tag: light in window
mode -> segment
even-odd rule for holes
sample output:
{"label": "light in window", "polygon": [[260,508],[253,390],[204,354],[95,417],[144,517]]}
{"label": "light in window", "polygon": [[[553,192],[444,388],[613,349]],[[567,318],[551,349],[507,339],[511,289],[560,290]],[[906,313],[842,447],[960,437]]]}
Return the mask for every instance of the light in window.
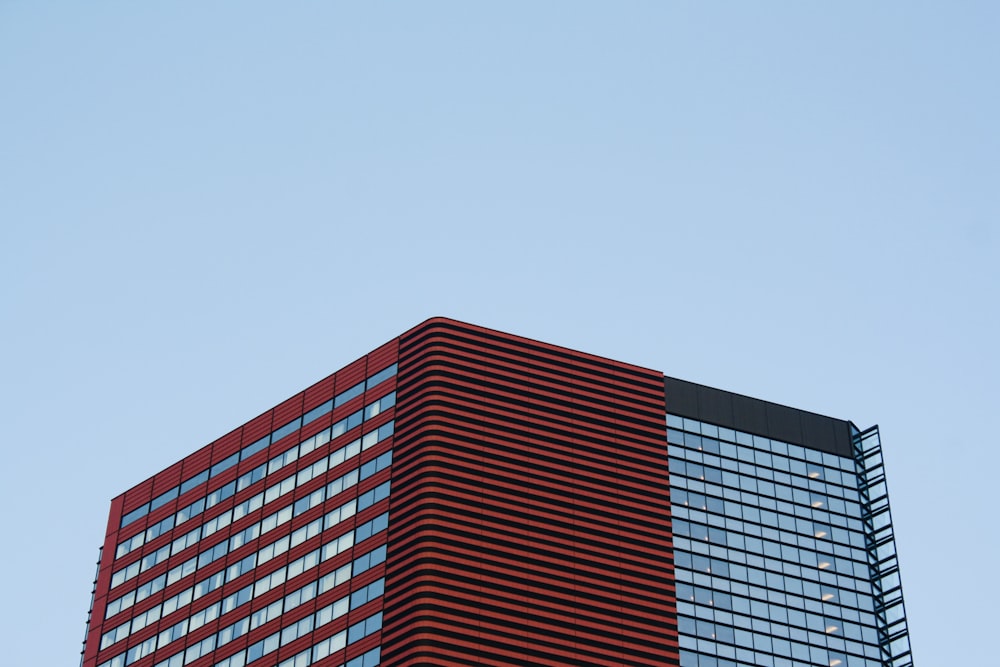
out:
{"label": "light in window", "polygon": [[815,533],[815,537],[818,538],[822,538],[826,537],[827,533],[826,531],[820,530]]}
{"label": "light in window", "polygon": [[818,508],[823,506],[823,502],[818,500],[812,503],[812,507],[814,508]]}
{"label": "light in window", "polygon": [[834,625],[831,625],[826,627],[826,633],[833,633],[837,631],[838,627]]}
{"label": "light in window", "polygon": [[839,659],[834,659],[829,662],[830,667],[836,667],[841,664],[843,662]]}
{"label": "light in window", "polygon": [[824,601],[828,601],[834,598],[835,597],[833,593],[827,593],[823,595],[821,599]]}
{"label": "light in window", "polygon": [[818,568],[821,569],[825,569],[829,567],[830,563],[825,561],[818,563]]}

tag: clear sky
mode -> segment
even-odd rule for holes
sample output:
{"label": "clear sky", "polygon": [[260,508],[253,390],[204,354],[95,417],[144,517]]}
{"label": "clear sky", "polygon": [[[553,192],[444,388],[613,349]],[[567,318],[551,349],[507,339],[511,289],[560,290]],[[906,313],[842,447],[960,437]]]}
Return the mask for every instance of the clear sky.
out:
{"label": "clear sky", "polygon": [[20,667],[76,665],[96,559],[112,497],[431,315],[445,315],[658,369],[682,378],[881,427],[914,652],[919,667],[996,664],[998,521],[989,495],[996,486],[1000,310],[1000,4],[993,2],[329,2],[61,2],[0,0],[0,407],[3,426],[1,663]]}

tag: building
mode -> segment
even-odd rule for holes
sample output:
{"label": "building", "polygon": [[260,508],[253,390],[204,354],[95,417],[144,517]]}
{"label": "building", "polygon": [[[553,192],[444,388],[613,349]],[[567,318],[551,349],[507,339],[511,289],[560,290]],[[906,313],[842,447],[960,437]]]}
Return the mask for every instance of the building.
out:
{"label": "building", "polygon": [[373,665],[611,665],[904,667],[912,665],[877,429],[858,430],[850,423],[670,378],[651,370],[445,319],[428,320],[114,499],[99,562],[82,658],[82,667],[369,667]]}

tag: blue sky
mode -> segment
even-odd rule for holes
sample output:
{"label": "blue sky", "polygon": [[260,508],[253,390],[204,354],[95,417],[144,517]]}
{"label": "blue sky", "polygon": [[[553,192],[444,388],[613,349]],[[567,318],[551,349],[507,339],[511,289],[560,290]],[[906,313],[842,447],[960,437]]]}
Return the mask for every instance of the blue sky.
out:
{"label": "blue sky", "polygon": [[920,665],[981,665],[996,662],[990,641],[1000,587],[987,566],[1000,547],[988,492],[995,485],[1000,329],[1000,90],[1000,8],[990,2],[623,2],[366,2],[0,2],[0,403],[5,427],[2,497],[5,661],[13,665],[74,665],[82,638],[93,570],[110,498],[427,317],[445,315],[659,369],[675,376],[881,427],[915,657]]}

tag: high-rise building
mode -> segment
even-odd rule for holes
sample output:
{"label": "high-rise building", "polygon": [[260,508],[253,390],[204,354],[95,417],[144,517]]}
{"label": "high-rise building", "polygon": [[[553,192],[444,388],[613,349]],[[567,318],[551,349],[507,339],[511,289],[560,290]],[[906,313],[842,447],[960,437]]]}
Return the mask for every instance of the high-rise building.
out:
{"label": "high-rise building", "polygon": [[445,319],[432,318],[114,499],[98,568],[82,659],[82,667],[369,667],[373,665],[638,665],[822,667],[904,667],[912,665],[877,428],[860,431],[851,423],[669,378],[659,372]]}

